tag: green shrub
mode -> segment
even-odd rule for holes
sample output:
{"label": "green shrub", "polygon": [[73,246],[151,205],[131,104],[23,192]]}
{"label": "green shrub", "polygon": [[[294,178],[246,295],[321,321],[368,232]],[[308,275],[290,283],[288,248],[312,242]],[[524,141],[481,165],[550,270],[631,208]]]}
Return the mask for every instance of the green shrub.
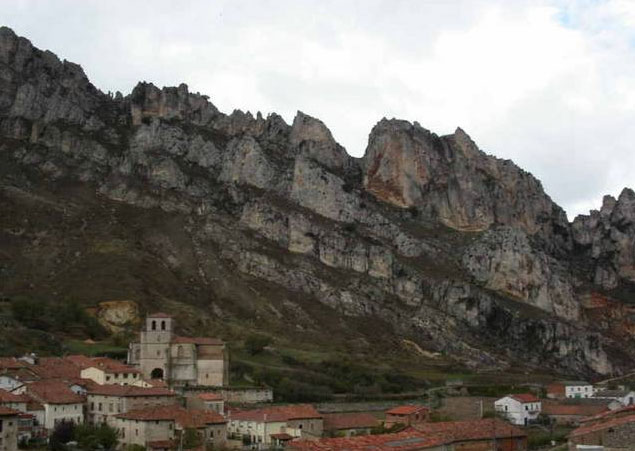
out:
{"label": "green shrub", "polygon": [[245,349],[251,356],[256,355],[262,353],[267,346],[271,343],[271,339],[269,337],[262,335],[253,334],[248,337],[245,341]]}

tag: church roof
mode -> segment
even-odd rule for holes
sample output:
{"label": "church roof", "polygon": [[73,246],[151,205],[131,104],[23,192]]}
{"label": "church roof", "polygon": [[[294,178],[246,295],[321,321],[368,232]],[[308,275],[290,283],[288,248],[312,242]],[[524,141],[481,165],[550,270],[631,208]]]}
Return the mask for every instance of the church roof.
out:
{"label": "church roof", "polygon": [[173,318],[173,316],[162,312],[155,312],[157,313],[149,314],[148,313],[148,318]]}
{"label": "church roof", "polygon": [[223,340],[215,338],[203,337],[185,337],[177,336],[173,338],[172,343],[177,344],[185,344],[208,345],[222,345],[224,344]]}
{"label": "church roof", "polygon": [[132,397],[155,396],[175,396],[177,394],[166,388],[160,387],[140,387],[127,385],[127,386],[115,384],[111,384],[107,385],[95,385],[88,390],[89,395],[117,396],[122,397]]}

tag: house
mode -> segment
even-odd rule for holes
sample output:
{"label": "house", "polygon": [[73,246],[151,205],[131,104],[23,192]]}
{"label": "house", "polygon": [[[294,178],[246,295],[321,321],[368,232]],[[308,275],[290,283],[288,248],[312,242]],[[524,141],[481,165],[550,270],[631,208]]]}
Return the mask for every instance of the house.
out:
{"label": "house", "polygon": [[635,406],[628,406],[617,410],[604,412],[581,421],[581,425],[569,434],[569,450],[575,450],[580,449],[579,446],[602,446],[608,449],[633,449],[633,444],[635,444]]}
{"label": "house", "polygon": [[200,442],[200,446],[210,445],[219,447],[225,444],[227,436],[226,420],[216,412],[203,410],[190,410],[177,406],[162,406],[136,410],[116,415],[114,426],[119,432],[120,443],[126,446],[135,445],[158,450],[173,449],[175,443],[180,443],[187,438],[187,430],[195,431],[196,437]]}
{"label": "house", "polygon": [[430,436],[412,428],[408,428],[400,432],[374,435],[365,435],[349,437],[331,438],[324,438],[316,440],[297,439],[289,442],[286,446],[287,449],[298,451],[351,451],[355,450],[390,451],[417,451],[421,450],[438,451],[444,451],[448,449],[446,446],[447,438],[440,436]]}
{"label": "house", "polygon": [[359,435],[366,435],[370,434],[372,429],[380,425],[377,418],[368,413],[337,413],[333,414],[323,414],[323,428],[325,435],[333,437],[342,436],[349,437]]}
{"label": "house", "polygon": [[110,384],[129,385],[133,385],[140,377],[140,370],[136,368],[108,358],[94,358],[89,365],[81,370],[80,375],[81,379],[89,379],[100,385]]}
{"label": "house", "polygon": [[258,446],[267,447],[280,441],[281,436],[274,437],[275,434],[285,434],[293,438],[301,437],[314,439],[322,436],[323,428],[323,417],[312,405],[289,405],[287,406],[275,406],[251,410],[237,411],[233,410],[228,413],[228,432],[231,437],[248,441]]}
{"label": "house", "polygon": [[603,390],[595,392],[594,398],[599,399],[612,400],[617,401],[623,406],[635,405],[635,391],[627,390]]}
{"label": "house", "polygon": [[547,397],[551,399],[578,398],[588,398],[593,396],[594,390],[593,385],[585,381],[563,381],[554,383],[547,385]]}
{"label": "house", "polygon": [[387,429],[397,424],[408,426],[422,422],[427,421],[429,414],[429,410],[427,407],[420,405],[404,405],[395,407],[386,411],[384,425]]}
{"label": "house", "polygon": [[44,417],[42,423],[45,429],[49,431],[53,430],[59,422],[71,422],[79,424],[84,422],[83,406],[85,399],[71,390],[66,383],[60,380],[51,379],[53,380],[44,380],[31,383],[25,386],[26,393],[37,402],[41,403],[44,408]]}
{"label": "house", "polygon": [[0,390],[13,391],[25,384],[40,379],[33,371],[28,368],[22,367],[23,368],[0,369]]}
{"label": "house", "polygon": [[526,393],[524,394],[510,394],[494,402],[495,411],[506,417],[512,424],[519,425],[526,425],[537,420],[541,410],[541,401],[533,394]]}
{"label": "house", "polygon": [[594,403],[590,404],[576,404],[549,402],[545,402],[542,406],[542,413],[550,418],[552,422],[559,425],[574,426],[579,425],[582,420],[588,417],[598,414],[607,410],[607,405]]}
{"label": "house", "polygon": [[317,440],[294,440],[287,445],[289,449],[303,451],[320,451],[324,450],[341,451],[363,450],[384,451],[417,451],[421,450],[438,451],[460,450],[465,451],[476,451],[493,449],[509,451],[523,451],[527,449],[527,434],[518,428],[498,419],[482,419],[462,421],[433,423],[424,422],[396,433],[338,438],[329,438]]}
{"label": "house", "polygon": [[171,316],[163,313],[156,313],[148,316],[138,342],[130,344],[128,354],[128,363],[138,367],[144,379],[162,379],[174,386],[223,386],[228,384],[228,369],[226,349],[223,341],[215,338],[199,337],[179,337],[174,334],[174,321]]}
{"label": "house", "polygon": [[22,395],[17,395],[0,389],[0,407],[4,407],[16,410],[20,412],[27,413],[27,405],[29,401],[29,397]]}
{"label": "house", "polygon": [[116,415],[134,410],[146,409],[146,408],[178,404],[176,393],[166,388],[146,388],[134,386],[127,386],[115,384],[108,385],[95,385],[87,391],[87,422],[93,424],[106,423],[112,426],[114,425]]}
{"label": "house", "polygon": [[203,393],[197,393],[189,395],[186,399],[187,405],[189,407],[198,409],[211,410],[223,415],[225,411],[224,404],[225,404],[223,396],[221,394],[212,392],[205,392]]}
{"label": "house", "polygon": [[18,421],[19,411],[5,407],[0,407],[0,451],[17,451],[18,447]]}

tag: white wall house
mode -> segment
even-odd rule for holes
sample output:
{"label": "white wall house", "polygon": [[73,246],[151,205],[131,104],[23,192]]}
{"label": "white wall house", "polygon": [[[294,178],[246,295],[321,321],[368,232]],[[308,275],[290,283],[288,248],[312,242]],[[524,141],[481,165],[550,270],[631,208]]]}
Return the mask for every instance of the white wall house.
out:
{"label": "white wall house", "polygon": [[594,398],[599,399],[604,399],[618,401],[622,406],[626,406],[635,405],[635,391],[625,390],[603,390],[595,393]]}
{"label": "white wall house", "polygon": [[515,394],[508,395],[494,402],[495,411],[505,416],[512,424],[519,425],[526,425],[536,420],[541,412],[541,402],[537,397],[532,394]]}
{"label": "white wall house", "polygon": [[6,391],[12,391],[18,388],[24,384],[16,378],[8,375],[0,375],[0,389]]}
{"label": "white wall house", "polygon": [[593,396],[594,392],[593,385],[587,382],[581,381],[574,381],[570,382],[564,382],[563,384],[565,387],[565,398],[589,398]]}

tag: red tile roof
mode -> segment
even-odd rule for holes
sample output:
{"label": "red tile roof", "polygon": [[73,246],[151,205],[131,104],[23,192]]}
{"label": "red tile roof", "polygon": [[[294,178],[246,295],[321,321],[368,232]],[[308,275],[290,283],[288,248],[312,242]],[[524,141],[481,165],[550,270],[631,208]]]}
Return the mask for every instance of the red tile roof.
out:
{"label": "red tile roof", "polygon": [[173,318],[173,316],[166,313],[161,312],[158,312],[154,313],[147,315],[148,318]]}
{"label": "red tile roof", "polygon": [[84,403],[84,398],[83,397],[74,393],[68,386],[68,384],[60,380],[40,380],[27,385],[27,393],[40,402],[47,404],[69,404]]}
{"label": "red tile roof", "polygon": [[40,358],[37,365],[31,366],[30,369],[38,376],[42,379],[65,378],[80,378],[81,368],[73,361],[65,358],[53,357],[47,357],[45,358]]}
{"label": "red tile roof", "polygon": [[494,437],[526,437],[527,435],[523,430],[499,419],[480,419],[474,420],[428,423],[421,423],[413,426],[414,429],[427,434],[440,434],[446,437],[451,438],[453,442],[460,441],[486,439]]}
{"label": "red tile roof", "polygon": [[291,449],[306,451],[320,451],[324,450],[337,451],[360,451],[364,450],[381,451],[411,451],[420,450],[445,444],[446,440],[442,437],[434,436],[428,436],[412,429],[408,429],[397,433],[387,434],[358,436],[347,438],[330,438],[315,440],[296,440],[288,443],[287,447]]}
{"label": "red tile roof", "polygon": [[588,404],[560,404],[546,403],[542,408],[542,413],[548,415],[582,416],[586,417],[598,414],[607,410],[606,406],[602,405]]}
{"label": "red tile roof", "polygon": [[225,343],[221,340],[216,338],[202,337],[183,337],[177,336],[173,338],[172,343],[179,344],[185,344],[208,345],[222,345]]}
{"label": "red tile roof", "polygon": [[223,401],[223,398],[221,394],[210,392],[206,392],[208,393],[201,393],[197,396],[201,399],[205,401]]}
{"label": "red tile roof", "polygon": [[0,407],[0,416],[17,416],[21,413],[19,411],[9,408],[1,406]]}
{"label": "red tile roof", "polygon": [[630,405],[632,406],[627,406],[619,409],[613,410],[608,410],[587,418],[581,420],[581,423],[586,423],[599,421],[606,418],[611,417],[618,417],[628,415],[635,414],[635,405]]}
{"label": "red tile roof", "polygon": [[427,448],[474,440],[487,440],[493,437],[502,438],[516,437],[520,438],[528,436],[525,432],[499,419],[487,419],[465,421],[432,423],[423,423],[413,428],[409,428],[401,432],[393,434],[370,435],[345,438],[322,439],[315,441],[296,440],[287,445],[292,449],[311,451],[329,450],[336,451],[389,451],[407,451],[422,450]]}
{"label": "red tile roof", "polygon": [[93,359],[87,356],[83,355],[70,355],[65,357],[65,359],[71,362],[80,368],[83,369],[93,365]]}
{"label": "red tile roof", "polygon": [[176,393],[164,387],[149,387],[147,388],[135,386],[127,386],[114,384],[100,385],[96,384],[87,390],[87,395],[101,395],[106,396],[129,397],[161,396],[176,396]]}
{"label": "red tile roof", "polygon": [[231,411],[230,420],[236,420],[262,422],[282,422],[297,419],[311,419],[322,418],[322,415],[311,405],[306,404],[304,405],[299,404],[297,405],[275,406],[258,409],[247,410],[239,411],[235,410]]}
{"label": "red tile roof", "polygon": [[366,413],[342,413],[338,414],[327,414],[323,415],[324,425],[324,430],[335,430],[354,429],[371,428],[379,425],[377,418],[370,414]]}
{"label": "red tile roof", "polygon": [[167,382],[161,379],[144,379],[144,383],[145,382],[151,386],[156,388],[160,387],[167,388],[168,386]]}
{"label": "red tile roof", "polygon": [[152,441],[147,443],[148,448],[153,449],[169,449],[176,448],[176,444],[174,441],[170,440],[160,440],[156,441]]}
{"label": "red tile roof", "polygon": [[24,395],[17,395],[13,393],[0,389],[0,403],[28,403],[30,398]]}
{"label": "red tile roof", "polygon": [[583,424],[583,425],[571,432],[570,437],[577,437],[582,436],[587,434],[622,425],[631,423],[635,423],[635,414],[614,418],[608,418],[603,421],[588,423]]}
{"label": "red tile roof", "polygon": [[15,369],[22,368],[28,366],[28,364],[13,357],[3,357],[1,358],[0,359],[0,370],[9,369]]}
{"label": "red tile roof", "polygon": [[286,441],[295,438],[287,433],[273,433],[275,434],[271,434],[270,437],[283,441]]}
{"label": "red tile roof", "polygon": [[87,367],[93,367],[101,369],[107,372],[114,373],[141,373],[138,369],[113,359],[105,357],[101,357],[92,359],[92,363]]}
{"label": "red tile roof", "polygon": [[426,407],[421,405],[406,405],[402,406],[398,406],[388,410],[384,413],[391,415],[410,415],[423,410],[430,410]]}
{"label": "red tile roof", "polygon": [[516,400],[522,403],[531,403],[540,402],[540,399],[538,398],[534,395],[530,393],[525,393],[521,394],[514,394],[506,395],[511,398]]}
{"label": "red tile roof", "polygon": [[116,415],[117,418],[142,421],[173,421],[185,428],[201,428],[208,424],[222,424],[227,422],[220,414],[213,411],[207,410],[187,409],[177,406],[162,406],[136,410]]}

